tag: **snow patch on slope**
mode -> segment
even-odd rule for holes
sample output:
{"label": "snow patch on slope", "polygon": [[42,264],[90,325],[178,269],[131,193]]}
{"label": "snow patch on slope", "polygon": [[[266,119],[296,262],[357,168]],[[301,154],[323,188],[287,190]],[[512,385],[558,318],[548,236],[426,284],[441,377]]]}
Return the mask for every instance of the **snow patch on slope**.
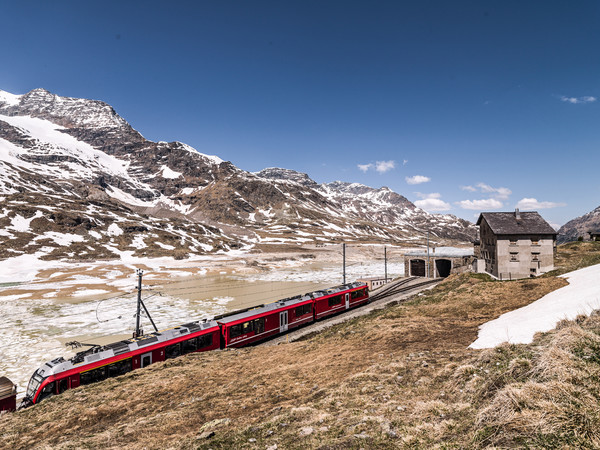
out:
{"label": "snow patch on slope", "polygon": [[565,274],[560,276],[568,279],[569,285],[552,292],[533,303],[522,308],[504,314],[498,318],[480,326],[478,337],[469,347],[474,349],[491,348],[506,342],[516,344],[521,343],[525,344],[532,343],[535,332],[545,332],[554,328],[559,321],[564,319],[572,320],[581,314],[589,315],[593,311],[600,308],[600,286],[597,282],[600,278],[600,264]]}
{"label": "snow patch on slope", "polygon": [[3,103],[2,102],[11,106],[15,105],[19,103],[22,96],[21,95],[17,95],[4,91],[0,90],[0,103]]}

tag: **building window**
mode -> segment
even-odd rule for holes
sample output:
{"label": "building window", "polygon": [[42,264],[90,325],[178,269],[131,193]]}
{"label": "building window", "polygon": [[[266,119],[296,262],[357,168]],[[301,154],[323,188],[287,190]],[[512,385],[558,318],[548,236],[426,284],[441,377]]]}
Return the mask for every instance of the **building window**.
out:
{"label": "building window", "polygon": [[512,246],[516,246],[518,241],[517,239],[509,239],[509,245]]}
{"label": "building window", "polygon": [[539,261],[539,256],[540,254],[536,252],[532,252],[532,261]]}
{"label": "building window", "polygon": [[511,262],[515,262],[518,261],[518,252],[511,252],[510,255],[510,260]]}
{"label": "building window", "polygon": [[533,238],[532,236],[531,241],[531,245],[537,246],[541,244],[539,244],[539,239],[537,238]]}

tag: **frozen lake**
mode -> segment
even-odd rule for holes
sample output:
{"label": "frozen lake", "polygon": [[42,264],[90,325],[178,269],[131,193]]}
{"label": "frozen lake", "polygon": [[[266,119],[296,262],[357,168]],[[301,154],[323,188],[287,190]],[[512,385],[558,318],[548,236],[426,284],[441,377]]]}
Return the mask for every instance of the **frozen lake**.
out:
{"label": "frozen lake", "polygon": [[[0,284],[0,375],[6,376],[18,385],[18,392],[22,396],[32,372],[45,361],[61,356],[68,357],[74,354],[64,343],[74,340],[82,342],[104,344],[130,336],[135,327],[136,291],[137,280],[135,268],[144,268],[143,298],[159,330],[192,320],[207,318],[229,311],[256,305],[336,285],[342,282],[341,265],[298,258],[279,261],[255,268],[242,261],[207,258],[203,261],[183,262],[149,260],[125,265],[120,261],[89,264],[77,263],[57,263],[53,266],[46,263],[36,271],[31,266],[21,268],[32,278],[26,282]],[[350,282],[365,276],[383,276],[383,262],[354,262],[347,265],[346,281]],[[404,275],[403,263],[389,263],[388,276]],[[143,318],[142,323],[146,332],[153,331],[148,318]]]}

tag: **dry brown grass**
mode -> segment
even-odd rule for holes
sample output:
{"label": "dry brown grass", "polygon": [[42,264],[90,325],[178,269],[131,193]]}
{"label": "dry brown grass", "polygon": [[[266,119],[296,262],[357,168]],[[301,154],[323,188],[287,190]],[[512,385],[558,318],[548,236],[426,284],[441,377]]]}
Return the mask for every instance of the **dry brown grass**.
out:
{"label": "dry brown grass", "polygon": [[[300,448],[456,448],[494,446],[598,446],[599,413],[590,407],[598,404],[600,348],[598,317],[563,323],[557,331],[537,336],[534,344],[527,346],[503,345],[495,349],[479,351],[466,349],[476,337],[478,326],[510,310],[524,306],[566,283],[562,277],[495,283],[479,276],[465,274],[451,277],[436,288],[408,302],[338,325],[308,340],[276,346],[198,354],[158,364],[93,386],[74,390],[25,411],[0,417],[0,446],[7,448],[195,448]],[[214,437],[204,438],[204,432],[215,432]]]}

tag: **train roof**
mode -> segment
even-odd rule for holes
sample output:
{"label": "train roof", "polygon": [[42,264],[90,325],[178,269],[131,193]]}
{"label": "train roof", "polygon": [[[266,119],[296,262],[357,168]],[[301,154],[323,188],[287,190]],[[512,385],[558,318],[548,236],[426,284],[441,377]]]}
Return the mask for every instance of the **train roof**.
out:
{"label": "train roof", "polygon": [[338,286],[284,299],[271,303],[253,308],[237,311],[214,318],[218,323],[225,324],[230,324],[234,322],[277,310],[283,308],[293,306],[300,303],[317,298],[326,296],[345,291],[365,285],[364,283],[356,282]]}
{"label": "train roof", "polygon": [[53,374],[57,374],[73,368],[80,364],[86,364],[95,362],[106,359],[139,349],[149,345],[172,340],[176,338],[201,331],[210,329],[218,326],[217,322],[213,320],[206,320],[187,323],[176,327],[158,332],[149,333],[136,338],[132,338],[115,342],[101,346],[96,346],[78,353],[73,357],[67,360],[61,357],[48,362],[38,369],[38,373],[45,377]]}

